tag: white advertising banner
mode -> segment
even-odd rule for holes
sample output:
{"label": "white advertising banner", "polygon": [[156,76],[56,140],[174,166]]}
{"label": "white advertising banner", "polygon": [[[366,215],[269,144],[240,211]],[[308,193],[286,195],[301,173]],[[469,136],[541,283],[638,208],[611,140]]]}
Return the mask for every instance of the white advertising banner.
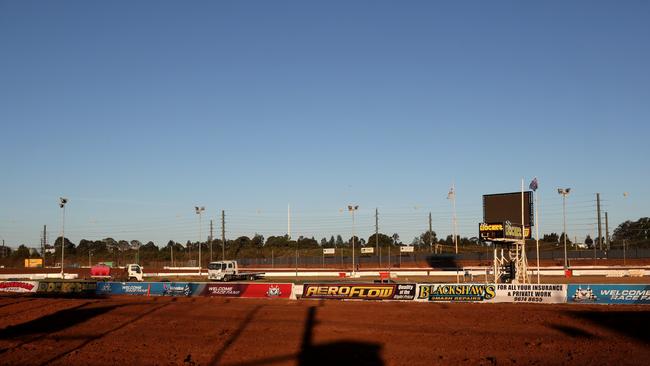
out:
{"label": "white advertising banner", "polygon": [[442,302],[472,302],[495,303],[566,303],[566,285],[558,284],[521,284],[463,283],[461,284],[456,283],[452,284],[418,284],[415,301]]}
{"label": "white advertising banner", "polygon": [[361,253],[364,254],[370,254],[374,253],[374,248],[372,247],[362,247],[361,249]]}
{"label": "white advertising banner", "polygon": [[335,248],[323,248],[323,254],[335,254]]}
{"label": "white advertising banner", "polygon": [[496,296],[491,302],[529,303],[567,303],[567,286],[563,284],[497,284]]}
{"label": "white advertising banner", "polygon": [[400,252],[404,253],[405,252],[414,252],[414,247],[412,246],[401,246],[400,248]]}
{"label": "white advertising banner", "polygon": [[25,293],[36,292],[38,288],[38,281],[0,281],[0,292],[19,293]]}

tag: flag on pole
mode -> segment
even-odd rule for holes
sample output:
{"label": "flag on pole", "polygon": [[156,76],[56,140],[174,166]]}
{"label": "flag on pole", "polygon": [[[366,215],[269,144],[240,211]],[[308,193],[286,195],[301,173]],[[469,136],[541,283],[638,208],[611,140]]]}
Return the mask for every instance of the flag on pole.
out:
{"label": "flag on pole", "polygon": [[538,189],[538,182],[536,176],[531,182],[529,186],[529,188],[535,191]]}
{"label": "flag on pole", "polygon": [[448,193],[447,199],[453,199],[455,194],[454,189],[454,187],[451,187],[449,192]]}

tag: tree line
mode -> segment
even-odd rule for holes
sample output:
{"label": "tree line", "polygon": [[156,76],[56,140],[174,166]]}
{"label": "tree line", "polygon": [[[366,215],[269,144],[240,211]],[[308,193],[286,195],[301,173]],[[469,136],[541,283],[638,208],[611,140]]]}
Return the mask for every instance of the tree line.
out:
{"label": "tree line", "polygon": [[[344,239],[341,235],[332,235],[328,238],[324,237],[319,241],[312,237],[299,236],[295,239],[286,235],[265,237],[257,233],[252,236],[241,236],[235,239],[227,240],[224,247],[220,238],[200,243],[187,240],[184,244],[170,240],[165,246],[159,246],[151,241],[144,243],[137,240],[117,240],[111,237],[99,240],[81,239],[78,244],[73,243],[67,238],[58,237],[52,246],[46,248],[45,260],[48,265],[56,264],[61,255],[61,243],[64,242],[66,261],[78,263],[95,263],[99,261],[113,261],[121,263],[136,261],[184,262],[197,259],[199,246],[203,254],[202,261],[206,261],[211,250],[214,259],[220,259],[223,252],[227,258],[266,257],[273,256],[277,257],[294,255],[297,248],[305,255],[318,255],[322,253],[321,248],[339,248],[344,251],[350,251],[353,241],[357,247],[365,246],[386,248],[406,245],[395,232],[391,235],[379,233],[371,235],[367,238],[352,237]],[[635,221],[625,221],[614,230],[612,238],[612,247],[623,246],[650,247],[650,218],[645,217]],[[453,235],[448,235],[444,238],[438,238],[435,231],[426,231],[413,238],[408,245],[414,246],[416,251],[425,251],[437,247],[447,248],[448,253],[454,246]],[[5,246],[0,252],[3,262],[17,262],[27,258],[37,258],[43,256],[39,251],[21,244],[15,251]],[[475,250],[483,245],[477,237],[468,238],[458,236],[457,240],[460,250]],[[539,240],[549,246],[557,246],[563,244],[565,234],[550,233],[542,236]],[[583,242],[590,248],[597,247],[603,238],[592,239],[588,234]],[[567,244],[574,244],[567,236]]]}

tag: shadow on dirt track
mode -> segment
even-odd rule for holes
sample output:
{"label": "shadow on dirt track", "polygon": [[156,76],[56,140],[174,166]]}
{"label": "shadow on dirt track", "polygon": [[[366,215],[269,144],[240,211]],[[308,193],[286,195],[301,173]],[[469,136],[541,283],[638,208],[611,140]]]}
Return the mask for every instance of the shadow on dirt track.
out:
{"label": "shadow on dirt track", "polygon": [[[316,318],[317,306],[310,306],[307,312],[301,346],[299,354],[290,354],[231,364],[229,366],[249,366],[266,365],[293,360],[298,360],[299,366],[324,365],[329,366],[333,365],[346,364],[368,366],[384,366],[380,353],[382,348],[381,344],[375,343],[346,340],[313,345],[313,332],[317,323]],[[209,364],[217,365],[228,347],[234,342],[259,309],[259,307],[254,309],[248,314],[235,334],[228,340],[223,348],[217,352]]]}
{"label": "shadow on dirt track", "polygon": [[301,351],[298,357],[300,366],[315,365],[352,364],[356,365],[379,366],[384,364],[381,358],[380,354],[382,346],[377,343],[361,342],[350,340],[346,340],[314,345],[313,342],[313,330],[317,322],[315,321],[317,307],[311,306],[308,310],[302,342]]}
{"label": "shadow on dirt track", "polygon": [[571,311],[567,314],[575,318],[589,322],[595,326],[608,329],[627,337],[633,338],[646,344],[650,342],[650,333],[647,328],[647,325],[650,324],[650,311],[610,311],[588,310],[586,311]]}
{"label": "shadow on dirt track", "polygon": [[121,305],[102,306],[89,308],[82,308],[91,302],[87,302],[74,307],[58,311],[30,321],[13,326],[10,326],[0,331],[0,339],[18,339],[41,334],[45,335],[60,331],[84,322],[113,310]]}

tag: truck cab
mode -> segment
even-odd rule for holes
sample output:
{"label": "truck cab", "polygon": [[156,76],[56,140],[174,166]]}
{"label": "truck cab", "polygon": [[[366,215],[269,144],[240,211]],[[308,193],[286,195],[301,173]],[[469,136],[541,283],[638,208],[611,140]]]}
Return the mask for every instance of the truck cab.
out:
{"label": "truck cab", "polygon": [[234,278],[238,275],[238,267],[236,261],[216,261],[208,264],[208,279],[218,281],[228,281]]}
{"label": "truck cab", "polygon": [[238,266],[237,261],[233,260],[227,260],[223,261],[216,261],[208,264],[208,279],[214,281],[248,280],[255,280],[264,276],[264,273],[252,272],[240,272]]}
{"label": "truck cab", "polygon": [[143,267],[137,264],[127,264],[126,269],[128,281],[135,281],[142,282],[143,280]]}

